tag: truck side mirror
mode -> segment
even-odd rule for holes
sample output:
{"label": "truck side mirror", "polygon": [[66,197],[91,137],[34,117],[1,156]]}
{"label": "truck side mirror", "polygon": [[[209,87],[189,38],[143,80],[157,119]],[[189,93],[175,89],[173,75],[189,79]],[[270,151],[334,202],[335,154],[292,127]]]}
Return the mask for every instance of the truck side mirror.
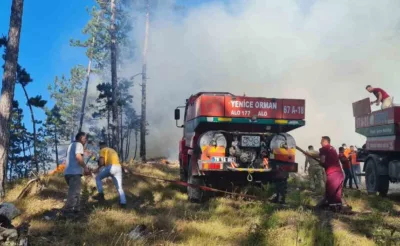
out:
{"label": "truck side mirror", "polygon": [[179,120],[180,118],[180,111],[177,107],[174,112],[175,118],[175,120]]}

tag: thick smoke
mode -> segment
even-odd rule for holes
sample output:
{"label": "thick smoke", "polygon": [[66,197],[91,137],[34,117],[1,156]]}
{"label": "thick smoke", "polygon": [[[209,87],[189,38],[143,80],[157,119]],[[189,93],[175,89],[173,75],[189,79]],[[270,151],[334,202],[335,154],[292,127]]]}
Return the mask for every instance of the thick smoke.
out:
{"label": "thick smoke", "polygon": [[[354,132],[354,119],[352,115],[352,102],[371,96],[364,89],[367,83],[385,89],[397,99],[400,75],[399,64],[399,39],[400,1],[378,1],[373,0],[357,1],[334,0],[317,2],[288,0],[276,1],[257,0],[249,1],[242,0],[231,4],[207,3],[197,8],[190,8],[185,16],[174,12],[172,5],[164,5],[152,10],[148,56],[148,117],[150,134],[147,141],[148,155],[153,156],[166,155],[173,159],[177,159],[178,141],[182,136],[182,129],[176,128],[173,113],[174,108],[184,104],[186,98],[199,91],[226,91],[240,95],[282,98],[300,98],[306,100],[306,126],[291,132],[296,139],[299,146],[306,148],[310,143],[318,148],[321,135],[329,135],[336,147],[344,143],[360,146],[364,143],[365,139]],[[143,44],[144,26],[144,13],[136,13],[135,18],[135,31],[132,37],[140,51]],[[132,75],[141,71],[141,57],[139,56],[124,69],[124,74]],[[140,87],[136,86],[132,92],[135,96],[136,106],[140,106]],[[303,163],[304,158],[299,155],[298,160]]]}

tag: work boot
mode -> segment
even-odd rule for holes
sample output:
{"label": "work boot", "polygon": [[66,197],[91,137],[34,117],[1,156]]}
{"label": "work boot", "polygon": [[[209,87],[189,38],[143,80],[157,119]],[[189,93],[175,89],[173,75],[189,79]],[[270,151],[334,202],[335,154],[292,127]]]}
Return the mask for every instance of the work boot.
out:
{"label": "work boot", "polygon": [[103,193],[99,193],[91,198],[95,199],[93,200],[101,201],[105,201],[104,194]]}
{"label": "work boot", "polygon": [[125,209],[126,209],[126,204],[124,204],[120,203],[120,208]]}

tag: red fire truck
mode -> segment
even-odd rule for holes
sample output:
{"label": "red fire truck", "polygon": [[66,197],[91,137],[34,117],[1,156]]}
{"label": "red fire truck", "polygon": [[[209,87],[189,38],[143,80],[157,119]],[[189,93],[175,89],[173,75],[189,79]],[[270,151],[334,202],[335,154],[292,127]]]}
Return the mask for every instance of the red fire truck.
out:
{"label": "red fire truck", "polygon": [[[225,92],[200,92],[186,99],[186,105],[175,108],[175,118],[178,127],[183,128],[183,136],[179,144],[179,156],[181,180],[193,184],[220,188],[229,185],[242,185],[251,182],[263,183],[275,182],[277,187],[276,202],[284,202],[286,190],[286,185],[289,172],[297,172],[298,165],[295,161],[296,145],[295,139],[288,132],[305,125],[305,100],[238,96]],[[204,201],[207,195],[202,189],[188,187],[188,196],[191,201],[199,202]],[[183,125],[178,125],[181,115],[180,109],[184,109]]]}

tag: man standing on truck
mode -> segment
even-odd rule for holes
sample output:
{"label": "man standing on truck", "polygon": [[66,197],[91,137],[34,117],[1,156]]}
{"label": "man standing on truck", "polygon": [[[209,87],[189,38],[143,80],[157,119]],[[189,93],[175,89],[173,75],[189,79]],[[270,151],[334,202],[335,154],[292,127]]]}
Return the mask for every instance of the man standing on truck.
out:
{"label": "man standing on truck", "polygon": [[381,104],[382,102],[381,109],[392,107],[393,99],[389,95],[387,92],[380,88],[374,88],[370,85],[366,86],[366,88],[367,91],[374,94],[377,99],[376,100],[371,102],[371,105],[375,103],[376,103],[376,106],[379,106],[380,102]]}
{"label": "man standing on truck", "polygon": [[318,161],[310,157],[311,156],[319,159],[319,155],[318,151],[315,151],[313,146],[311,144],[309,147],[308,145],[308,149],[307,154],[310,156],[306,156],[305,167],[305,172],[307,172],[307,168],[309,164],[308,173],[310,181],[310,188],[313,190],[323,190],[325,185],[326,180],[325,177],[324,169],[320,166]]}
{"label": "man standing on truck", "polygon": [[337,153],[333,146],[331,146],[331,142],[330,137],[324,135],[321,139],[321,143],[322,149],[321,147],[319,151],[321,164],[324,168],[326,173],[327,179],[326,184],[325,195],[324,199],[319,202],[317,206],[320,207],[324,205],[342,205],[342,192],[344,176],[341,167],[339,163],[339,158]]}
{"label": "man standing on truck", "polygon": [[357,154],[356,150],[354,146],[350,146],[350,151],[351,149],[349,156],[350,161],[355,181],[356,181],[358,185],[361,184],[361,176],[357,175],[362,173],[361,172],[360,162],[357,162]]}

